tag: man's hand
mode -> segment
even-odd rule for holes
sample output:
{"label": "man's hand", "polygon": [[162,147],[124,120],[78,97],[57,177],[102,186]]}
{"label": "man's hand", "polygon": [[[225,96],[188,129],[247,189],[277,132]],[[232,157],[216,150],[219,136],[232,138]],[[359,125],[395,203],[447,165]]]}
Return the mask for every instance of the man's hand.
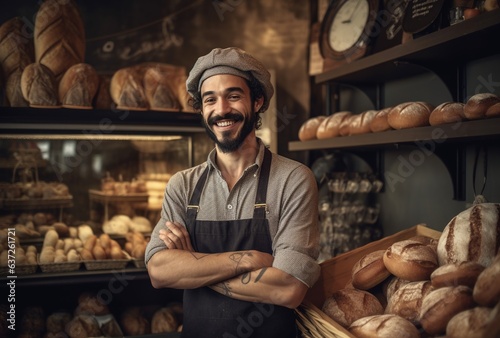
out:
{"label": "man's hand", "polygon": [[192,247],[189,235],[185,227],[180,224],[176,222],[168,222],[167,220],[166,225],[167,229],[161,229],[159,232],[159,237],[165,244],[169,249],[176,249],[190,251],[194,251],[193,247]]}

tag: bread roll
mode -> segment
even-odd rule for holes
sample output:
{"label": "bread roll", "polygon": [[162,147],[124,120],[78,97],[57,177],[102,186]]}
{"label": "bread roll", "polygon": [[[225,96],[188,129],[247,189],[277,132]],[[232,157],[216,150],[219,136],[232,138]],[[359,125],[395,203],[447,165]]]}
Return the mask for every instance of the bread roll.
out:
{"label": "bread roll", "polygon": [[486,112],[485,116],[489,118],[491,117],[495,117],[500,116],[500,103],[496,103],[489,107],[487,111]]}
{"label": "bread roll", "polygon": [[34,61],[33,41],[31,36],[25,30],[26,26],[29,22],[20,17],[15,17],[6,21],[0,25],[0,64],[3,71],[4,79],[8,79],[11,74],[18,70],[22,72],[24,68]]}
{"label": "bread roll", "polygon": [[415,281],[428,280],[432,272],[438,267],[438,263],[436,251],[432,247],[415,240],[403,240],[392,244],[384,253],[383,260],[386,267],[392,274],[400,278],[411,281]]}
{"label": "bread roll", "polygon": [[91,65],[84,63],[79,63],[70,67],[64,74],[59,82],[58,95],[63,107],[70,108],[87,109],[91,109],[94,97],[96,95],[99,83],[99,78],[95,69]]}
{"label": "bread roll", "polygon": [[98,337],[103,335],[99,327],[99,323],[97,321],[93,316],[85,314],[81,314],[76,316],[65,326],[65,331],[70,338],[79,338]]}
{"label": "bread roll", "polygon": [[151,67],[145,71],[143,78],[143,84],[145,93],[151,110],[166,111],[179,111],[181,107],[170,79],[167,72],[162,67]]}
{"label": "bread roll", "polygon": [[148,320],[142,313],[140,309],[136,307],[131,307],[124,310],[121,316],[120,323],[125,335],[129,336],[133,336],[144,335],[151,333],[151,326]]}
{"label": "bread roll", "polygon": [[340,135],[339,129],[342,122],[346,117],[352,115],[352,113],[348,111],[341,111],[333,114],[329,116],[322,121],[318,127],[316,137],[319,139],[324,139],[336,137]]}
{"label": "bread roll", "polygon": [[369,110],[363,112],[359,114],[359,118],[354,118],[351,120],[351,124],[349,130],[349,134],[352,135],[357,135],[362,134],[371,133],[370,124],[377,112],[376,110]]}
{"label": "bread roll", "polygon": [[420,312],[422,304],[424,298],[432,289],[430,281],[419,281],[417,282],[410,282],[400,287],[392,296],[389,300],[384,312],[387,314],[396,314],[408,320],[417,326],[419,324]]}
{"label": "bread roll", "polygon": [[408,102],[400,104],[391,109],[388,115],[388,122],[391,127],[395,129],[402,129],[425,126],[429,125],[429,118],[432,111],[434,107],[428,103],[418,101],[420,102]]}
{"label": "bread roll", "polygon": [[392,276],[384,282],[383,291],[384,294],[387,300],[388,301],[400,287],[409,283],[410,283],[410,281],[399,278],[395,276]]}
{"label": "bread roll", "polygon": [[24,97],[21,87],[21,81],[23,72],[21,69],[17,69],[7,78],[5,86],[5,94],[7,101],[8,105],[12,107],[28,107],[29,103]]}
{"label": "bread roll", "polygon": [[465,120],[464,108],[465,104],[458,102],[446,102],[437,106],[431,113],[429,118],[429,122],[431,126],[441,125],[443,124],[457,122]]}
{"label": "bread roll", "polygon": [[433,287],[438,288],[448,286],[464,285],[473,288],[480,273],[484,270],[485,267],[476,262],[467,262],[453,263],[446,264],[437,268],[430,276],[432,285]]}
{"label": "bread roll", "polygon": [[97,316],[101,316],[105,315],[110,314],[110,310],[106,303],[99,297],[93,294],[85,292],[81,294],[78,298],[78,306],[75,310],[75,314],[87,314]]}
{"label": "bread roll", "polygon": [[179,323],[173,309],[167,307],[163,307],[155,312],[152,318],[151,325],[151,329],[152,333],[161,333],[176,332]]}
{"label": "bread roll", "polygon": [[388,115],[391,110],[394,107],[387,107],[377,112],[370,122],[370,130],[373,132],[380,132],[390,130],[392,129],[388,122]]}
{"label": "bread roll", "polygon": [[57,89],[57,82],[53,74],[50,69],[39,63],[34,63],[27,66],[22,73],[21,82],[21,88],[23,96],[29,103],[30,107],[43,108],[50,108],[59,107]]}
{"label": "bread roll", "polygon": [[391,314],[378,315],[368,316],[357,320],[352,323],[349,328],[349,332],[359,338],[420,338],[420,334],[417,328],[409,321],[397,315]]}
{"label": "bread roll", "polygon": [[374,315],[383,314],[383,308],[378,299],[370,293],[365,291],[356,289],[345,288],[335,292],[329,297],[325,301],[322,307],[322,311],[344,327],[347,328],[356,320],[367,316]]}
{"label": "bread roll", "polygon": [[474,261],[486,267],[490,265],[494,258],[500,245],[500,229],[499,225],[500,204],[492,203],[478,203],[460,213],[456,216],[446,225],[439,239],[437,250],[440,265],[444,265],[450,263],[459,263],[465,261]]}
{"label": "bread roll", "polygon": [[316,116],[318,117],[314,117],[310,118],[304,122],[299,130],[299,135],[298,133],[299,140],[304,141],[315,139],[316,139],[317,129],[318,131],[319,126],[324,119],[326,119],[326,116]]}
{"label": "bread roll", "polygon": [[494,306],[500,302],[500,251],[496,257],[492,264],[484,269],[478,277],[473,292],[474,299],[479,305],[486,306]]}
{"label": "bread roll", "polygon": [[452,317],[460,312],[471,308],[475,306],[472,296],[472,289],[467,286],[459,285],[439,288],[431,291],[424,297],[420,311],[420,323],[426,332],[432,335],[437,335],[446,333],[446,327],[448,322]]}
{"label": "bread roll", "polygon": [[497,95],[490,93],[480,93],[474,95],[468,99],[464,107],[464,114],[467,119],[480,119],[486,117],[486,113],[489,108],[495,104],[500,103],[500,99]]}
{"label": "bread roll", "polygon": [[42,2],[36,15],[34,33],[35,60],[50,69],[58,82],[70,66],[83,62],[85,55],[85,31],[82,19],[77,6],[74,1],[47,0]]}
{"label": "bread roll", "polygon": [[118,109],[131,110],[148,110],[148,103],[144,89],[142,76],[137,68],[128,67],[126,68],[122,68],[115,72],[111,79],[110,90],[111,97],[117,106]]}
{"label": "bread roll", "polygon": [[477,306],[473,308],[463,311],[455,315],[448,323],[446,329],[446,338],[496,338],[500,332],[498,323],[499,321],[498,314],[494,315],[496,310],[490,308]]}
{"label": "bread roll", "polygon": [[377,250],[366,255],[356,262],[352,270],[352,284],[356,289],[367,290],[379,284],[391,275],[385,266],[383,260],[383,256],[386,250]]}

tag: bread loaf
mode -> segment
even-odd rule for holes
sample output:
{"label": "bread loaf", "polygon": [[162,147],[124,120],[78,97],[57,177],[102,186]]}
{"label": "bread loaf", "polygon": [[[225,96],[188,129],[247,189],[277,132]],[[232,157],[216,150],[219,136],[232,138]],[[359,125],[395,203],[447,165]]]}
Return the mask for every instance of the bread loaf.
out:
{"label": "bread loaf", "polygon": [[322,307],[322,311],[347,329],[355,320],[372,315],[383,314],[383,307],[375,296],[368,292],[356,289],[345,288],[335,292],[329,297],[325,301]]}
{"label": "bread loaf", "polygon": [[393,243],[384,253],[383,260],[386,267],[392,274],[400,278],[411,281],[429,280],[431,274],[438,266],[438,261],[436,251],[430,246],[415,240],[404,240]]}
{"label": "bread loaf", "polygon": [[57,88],[57,82],[53,74],[50,69],[39,63],[34,63],[27,66],[22,73],[21,84],[21,88],[23,96],[29,103],[30,107],[41,108],[52,108],[59,107]]}
{"label": "bread loaf", "polygon": [[85,32],[83,22],[77,6],[74,1],[47,0],[42,2],[36,15],[34,33],[35,60],[50,69],[58,81],[71,66],[78,63],[84,62],[85,52]]}
{"label": "bread loaf", "polygon": [[379,111],[373,110],[368,110],[361,113],[360,116],[359,120],[355,120],[355,123],[352,123],[350,127],[349,134],[352,135],[357,135],[362,134],[371,133],[370,124],[374,117],[378,112]]}
{"label": "bread loaf", "polygon": [[151,67],[145,71],[143,78],[144,90],[151,110],[166,111],[179,111],[181,108],[170,79],[167,72],[163,69],[159,67]]}
{"label": "bread loaf", "polygon": [[133,336],[144,335],[151,333],[151,326],[148,320],[142,313],[140,309],[136,307],[131,307],[123,311],[121,318],[120,323],[125,335],[129,336]]}
{"label": "bread loaf", "polygon": [[410,282],[400,287],[392,296],[388,301],[388,303],[385,309],[385,313],[398,315],[408,320],[417,326],[419,324],[420,312],[424,298],[432,289],[430,281],[419,281],[417,282]]}
{"label": "bread loaf", "polygon": [[34,62],[33,42],[32,38],[25,29],[27,24],[22,17],[14,17],[1,24],[0,29],[0,64],[3,71],[4,79],[8,79],[13,72],[17,70],[23,71],[25,67]]}
{"label": "bread loaf", "polygon": [[418,101],[420,102],[408,102],[400,104],[391,109],[388,114],[388,122],[391,127],[395,129],[402,129],[425,126],[429,125],[429,119],[430,115],[434,108],[433,106],[428,103]]}
{"label": "bread loaf", "polygon": [[377,112],[370,122],[370,130],[373,132],[380,132],[390,130],[392,129],[388,122],[388,115],[390,111],[391,111],[393,107],[387,107]]}
{"label": "bread loaf", "polygon": [[383,292],[387,300],[389,301],[389,300],[399,288],[406,284],[410,283],[410,281],[399,278],[395,276],[392,276],[384,282],[383,288]]}
{"label": "bread loaf", "polygon": [[397,315],[389,314],[384,314],[380,315],[376,315],[364,317],[357,320],[352,323],[349,328],[349,332],[359,338],[420,338],[420,334],[417,328],[409,321]]}
{"label": "bread loaf", "polygon": [[459,285],[439,288],[431,291],[424,297],[420,313],[420,323],[426,332],[432,335],[437,335],[446,333],[446,325],[452,317],[460,312],[471,308],[475,306],[472,296],[472,289],[467,286]]}
{"label": "bread loaf", "polygon": [[496,338],[500,332],[498,315],[494,312],[498,309],[493,309],[485,307],[480,307],[479,306],[463,311],[455,315],[448,323],[446,329],[446,338]]}
{"label": "bread loaf", "polygon": [[489,107],[485,114],[487,118],[500,116],[500,103],[496,103]]}
{"label": "bread loaf", "polygon": [[117,70],[112,77],[110,85],[110,90],[111,96],[118,109],[131,110],[148,110],[148,104],[145,92],[143,86],[141,73],[135,68],[131,67],[128,67]]}
{"label": "bread loaf", "polygon": [[58,95],[63,107],[70,108],[87,109],[91,109],[94,97],[96,95],[99,83],[99,78],[95,69],[91,65],[84,63],[79,63],[70,67],[64,74],[59,82]]}
{"label": "bread loaf", "polygon": [[468,99],[464,107],[464,114],[467,119],[480,119],[486,117],[486,113],[489,108],[495,104],[500,103],[500,99],[497,95],[490,93],[480,93],[472,96]]}
{"label": "bread loaf", "polygon": [[21,69],[17,69],[7,78],[5,86],[5,94],[7,101],[8,105],[12,107],[25,107],[29,106],[29,102],[24,98],[23,93],[21,87],[21,81],[23,72]]}
{"label": "bread loaf", "polygon": [[169,307],[163,307],[156,311],[152,317],[151,326],[151,333],[161,333],[176,332],[179,325],[179,323],[174,311]]}
{"label": "bread loaf", "polygon": [[304,122],[299,130],[298,136],[301,141],[311,140],[316,138],[317,131],[319,126],[324,119],[326,119],[326,116],[316,116],[318,117],[314,117],[310,118]]}
{"label": "bread loaf", "polygon": [[437,250],[440,265],[444,265],[450,263],[457,263],[465,261],[474,261],[486,267],[490,265],[500,246],[500,231],[499,225],[500,204],[492,203],[478,203],[455,216],[445,227],[439,239]]}
{"label": "bread loaf", "polygon": [[367,290],[379,284],[391,275],[385,266],[383,260],[383,256],[386,250],[377,250],[366,255],[356,262],[352,270],[352,284],[356,289]]}
{"label": "bread loaf", "polygon": [[352,124],[352,119],[356,119],[358,115],[354,114],[352,114],[350,115],[345,117],[340,124],[339,128],[339,132],[340,136],[346,136],[350,135],[350,127]]}
{"label": "bread loaf", "polygon": [[475,285],[473,291],[474,300],[480,305],[485,306],[494,306],[500,302],[500,251],[496,257],[492,264],[484,269],[478,277]]}
{"label": "bread loaf", "polygon": [[464,285],[473,288],[480,273],[484,270],[485,267],[476,262],[465,261],[465,262],[445,264],[437,268],[430,276],[432,285],[433,287],[438,288],[448,286]]}
{"label": "bread loaf", "polygon": [[80,315],[76,315],[66,326],[65,331],[70,338],[79,338],[98,337],[103,335],[99,327],[99,323],[97,321],[93,316],[89,315],[82,314]]}
{"label": "bread loaf", "polygon": [[465,119],[464,110],[464,104],[459,102],[446,102],[437,106],[431,113],[429,118],[429,122],[431,126],[441,125],[443,124],[457,122],[461,121]]}
{"label": "bread loaf", "polygon": [[341,124],[344,119],[353,114],[348,111],[341,111],[332,114],[323,120],[318,127],[316,137],[319,139],[324,139],[336,137],[340,135],[339,129]]}

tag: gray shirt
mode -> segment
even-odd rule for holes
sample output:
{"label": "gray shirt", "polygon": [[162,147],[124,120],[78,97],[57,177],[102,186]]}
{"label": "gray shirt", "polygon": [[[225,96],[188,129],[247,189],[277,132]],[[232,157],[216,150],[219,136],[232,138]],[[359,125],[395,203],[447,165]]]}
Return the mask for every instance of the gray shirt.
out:
{"label": "gray shirt", "polygon": [[[319,251],[318,198],[316,181],[313,174],[307,166],[279,155],[273,154],[271,165],[267,195],[267,218],[269,222],[274,260],[273,266],[295,277],[310,287],[317,281],[321,269],[316,261]],[[208,165],[209,173],[200,200],[199,210],[197,216],[197,220],[232,220],[252,218],[260,168],[263,160],[265,146],[260,142],[260,149],[255,162],[246,169],[241,177],[230,192],[215,162],[215,149],[209,154],[207,162],[186,170],[181,171],[173,175],[167,185],[162,207],[161,217],[154,229],[147,247],[145,259],[146,263],[157,252],[167,248],[158,236],[160,228],[166,229],[165,221],[174,221],[186,225],[186,207],[199,178]]]}

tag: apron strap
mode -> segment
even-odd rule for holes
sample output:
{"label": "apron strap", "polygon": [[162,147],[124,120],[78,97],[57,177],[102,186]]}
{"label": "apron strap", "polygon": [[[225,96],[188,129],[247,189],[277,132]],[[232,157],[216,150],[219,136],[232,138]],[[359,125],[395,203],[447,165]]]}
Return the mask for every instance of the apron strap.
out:
{"label": "apron strap", "polygon": [[266,217],[267,206],[266,201],[267,189],[269,177],[272,155],[268,148],[264,148],[264,157],[260,171],[259,182],[255,202],[253,219],[265,219]]}
{"label": "apron strap", "polygon": [[194,190],[187,207],[187,218],[188,222],[192,221],[193,223],[196,219],[199,208],[199,204],[201,193],[204,187],[209,171],[208,165],[198,180]]}

